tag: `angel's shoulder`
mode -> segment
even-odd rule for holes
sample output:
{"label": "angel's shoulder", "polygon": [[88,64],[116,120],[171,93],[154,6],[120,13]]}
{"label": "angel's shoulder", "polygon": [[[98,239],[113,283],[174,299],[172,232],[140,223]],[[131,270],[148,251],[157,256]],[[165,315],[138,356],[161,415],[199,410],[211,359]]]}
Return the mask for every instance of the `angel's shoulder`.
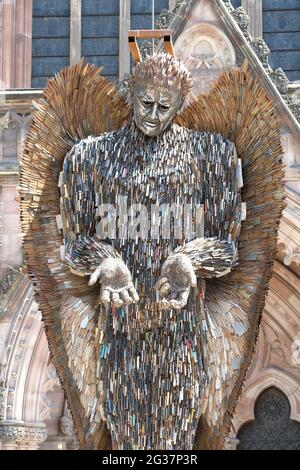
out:
{"label": "angel's shoulder", "polygon": [[211,161],[214,160],[219,161],[235,154],[236,154],[236,150],[235,143],[224,136],[220,133],[216,132],[207,132],[196,130],[190,129],[186,129],[189,135],[189,140],[193,142],[194,155],[196,159]]}
{"label": "angel's shoulder", "polygon": [[188,131],[192,136],[195,141],[199,141],[200,142],[206,147],[222,145],[230,148],[235,147],[235,146],[234,142],[233,142],[224,136],[220,133],[216,132],[206,132],[197,130],[187,129]]}
{"label": "angel's shoulder", "polygon": [[72,162],[76,161],[78,163],[88,161],[91,166],[95,160],[104,153],[105,149],[109,143],[115,140],[115,135],[118,131],[112,131],[103,133],[97,136],[91,135],[74,143],[65,157],[65,164],[68,162]]}
{"label": "angel's shoulder", "polygon": [[109,139],[109,134],[112,134],[108,132],[95,136],[91,135],[74,143],[65,157],[63,163],[63,170],[64,174],[72,175],[84,172],[87,173],[94,170],[97,165],[97,162],[101,156],[104,152],[106,139]]}
{"label": "angel's shoulder", "polygon": [[73,145],[69,152],[69,154],[76,154],[76,155],[88,150],[92,150],[95,148],[100,148],[102,144],[106,142],[111,140],[111,136],[116,133],[115,132],[115,131],[111,132],[106,132],[97,136],[91,135],[85,138],[80,140]]}

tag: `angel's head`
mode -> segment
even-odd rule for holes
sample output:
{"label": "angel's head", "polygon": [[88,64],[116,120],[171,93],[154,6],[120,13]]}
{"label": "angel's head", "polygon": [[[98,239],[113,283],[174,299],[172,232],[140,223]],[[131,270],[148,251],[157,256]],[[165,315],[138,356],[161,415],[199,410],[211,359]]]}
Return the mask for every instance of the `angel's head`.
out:
{"label": "angel's head", "polygon": [[130,87],[134,113],[134,119],[137,126],[144,134],[151,136],[156,136],[162,133],[169,125],[180,110],[184,101],[192,86],[192,82],[189,72],[183,63],[166,53],[158,53],[147,57],[144,61],[136,63],[130,82]]}

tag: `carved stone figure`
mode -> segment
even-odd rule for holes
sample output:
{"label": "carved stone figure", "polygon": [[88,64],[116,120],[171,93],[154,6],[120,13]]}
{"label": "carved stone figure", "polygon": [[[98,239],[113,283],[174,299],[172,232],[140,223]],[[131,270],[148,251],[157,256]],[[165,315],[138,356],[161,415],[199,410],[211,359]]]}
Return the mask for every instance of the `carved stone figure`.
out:
{"label": "carved stone figure", "polygon": [[225,72],[208,95],[201,95],[180,114],[182,105],[192,85],[187,68],[170,55],[160,52],[137,64],[130,80],[131,100],[128,105],[93,66],[82,63],[66,69],[49,83],[35,113],[23,157],[21,182],[22,220],[29,271],[33,274],[53,361],[67,397],[81,448],[158,449],[224,448],[230,421],[253,351],[276,244],[276,234],[283,203],[281,149],[276,116],[271,103],[247,68]]}

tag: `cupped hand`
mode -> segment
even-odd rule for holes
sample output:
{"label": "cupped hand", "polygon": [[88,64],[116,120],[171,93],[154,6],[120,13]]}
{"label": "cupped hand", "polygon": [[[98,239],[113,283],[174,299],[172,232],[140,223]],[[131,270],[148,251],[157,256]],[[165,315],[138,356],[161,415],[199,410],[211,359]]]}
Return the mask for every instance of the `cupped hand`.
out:
{"label": "cupped hand", "polygon": [[158,302],[162,308],[167,309],[169,308],[180,309],[186,305],[190,291],[190,288],[197,285],[197,279],[192,263],[187,255],[183,254],[177,254],[175,255],[170,255],[163,265],[161,276],[155,287],[158,293]]}
{"label": "cupped hand", "polygon": [[101,284],[100,296],[99,297],[99,302],[107,305],[111,304],[116,307],[121,307],[124,305],[128,305],[139,301],[139,297],[134,287],[130,271],[121,258],[117,258],[109,257],[101,262],[98,268],[90,275],[89,286],[94,285],[99,280]]}

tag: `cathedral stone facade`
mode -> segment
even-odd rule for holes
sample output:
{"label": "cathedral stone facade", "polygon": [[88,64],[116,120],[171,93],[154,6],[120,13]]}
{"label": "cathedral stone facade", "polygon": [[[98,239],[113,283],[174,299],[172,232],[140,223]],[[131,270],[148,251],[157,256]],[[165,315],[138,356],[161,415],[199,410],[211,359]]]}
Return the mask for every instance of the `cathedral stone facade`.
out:
{"label": "cathedral stone facade", "polygon": [[[32,102],[42,96],[42,90],[48,78],[67,65],[76,63],[83,55],[87,61],[104,67],[103,74],[110,79],[120,81],[120,90],[126,90],[126,78],[131,66],[127,42],[128,29],[149,29],[153,27],[152,2],[144,0],[113,0],[106,2],[99,0],[54,0],[50,2],[35,0],[5,0],[0,3],[0,306],[0,448],[5,449],[71,449],[77,447],[72,421],[49,354],[38,305],[34,299],[32,286],[28,280],[22,254],[19,215],[18,184],[19,161],[26,132],[31,120]],[[300,53],[297,46],[299,41],[300,5],[299,0],[234,0],[155,0],[154,7],[156,28],[172,27],[174,45],[177,56],[184,60],[197,80],[197,86],[192,93],[205,92],[223,69],[241,65],[246,58],[252,69],[276,104],[286,165],[286,206],[280,227],[277,256],[262,321],[258,345],[233,422],[231,433],[227,443],[227,449],[299,449],[300,435],[300,151]],[[151,50],[151,44],[145,43],[140,47],[145,51]]]}

